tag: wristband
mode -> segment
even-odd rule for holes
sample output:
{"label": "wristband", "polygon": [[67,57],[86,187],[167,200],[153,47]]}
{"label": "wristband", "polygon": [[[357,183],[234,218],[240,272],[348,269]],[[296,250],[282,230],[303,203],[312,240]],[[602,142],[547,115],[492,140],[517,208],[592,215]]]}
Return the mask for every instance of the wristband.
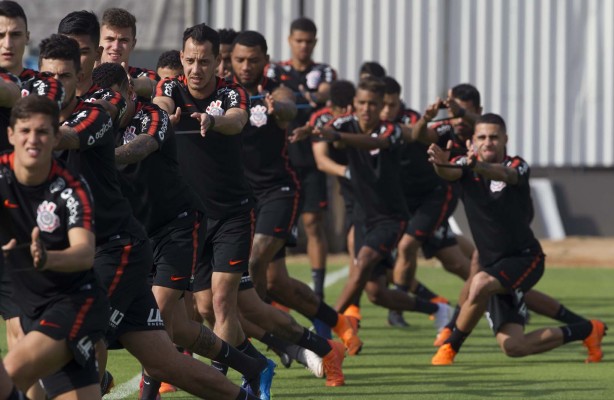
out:
{"label": "wristband", "polygon": [[347,180],[351,180],[351,172],[349,168],[350,167],[346,167],[345,171],[344,172],[344,176]]}
{"label": "wristband", "polygon": [[216,121],[215,120],[214,116],[207,114],[210,122],[209,127],[208,126],[207,130],[212,130],[215,126]]}

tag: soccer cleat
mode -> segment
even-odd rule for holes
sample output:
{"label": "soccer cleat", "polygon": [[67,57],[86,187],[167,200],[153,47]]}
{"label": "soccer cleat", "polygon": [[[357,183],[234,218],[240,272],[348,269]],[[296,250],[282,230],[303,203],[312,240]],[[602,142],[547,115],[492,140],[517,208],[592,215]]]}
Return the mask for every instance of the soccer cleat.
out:
{"label": "soccer cleat", "polygon": [[337,335],[343,342],[348,351],[349,356],[353,356],[357,354],[361,351],[363,343],[357,335],[355,330],[352,325],[350,321],[350,317],[340,314],[338,314],[338,320],[337,324],[333,329]]}
{"label": "soccer cleat", "polygon": [[169,383],[163,382],[162,381],[159,391],[160,394],[168,393],[172,393],[177,391],[177,388]]}
{"label": "soccer cleat", "polygon": [[393,327],[398,327],[405,328],[409,327],[409,325],[405,320],[403,316],[402,312],[394,310],[389,310],[388,317],[388,324]]}
{"label": "soccer cleat", "polygon": [[107,370],[105,370],[103,377],[100,384],[101,386],[101,392],[102,396],[108,394],[115,385],[114,383],[114,379],[111,373]]}
{"label": "soccer cleat", "polygon": [[452,314],[452,308],[448,304],[444,303],[438,303],[438,310],[433,314],[434,318],[434,324],[437,329],[437,332],[441,332],[447,325]]}
{"label": "soccer cleat", "polygon": [[344,312],[342,314],[350,317],[353,317],[359,321],[362,319],[361,312],[360,314],[360,309],[357,305],[351,304],[353,305],[348,306]]}
{"label": "soccer cleat", "polygon": [[316,377],[320,378],[324,377],[323,359],[312,351],[307,349],[301,348],[297,356],[297,361],[316,376]]}
{"label": "soccer cleat", "polygon": [[326,386],[333,387],[345,385],[344,376],[342,370],[342,365],[345,354],[345,349],[342,343],[329,340],[328,341],[332,349],[323,359],[324,372],[326,376]]}
{"label": "soccer cleat", "polygon": [[600,362],[603,357],[603,352],[601,346],[602,339],[606,334],[608,328],[606,324],[599,320],[591,320],[592,330],[590,334],[583,342],[588,351],[588,358],[584,361],[587,363],[593,363]]}
{"label": "soccer cleat", "polygon": [[453,364],[454,358],[457,353],[452,347],[450,343],[446,343],[439,347],[437,352],[433,357],[431,361],[432,365],[449,365]]}
{"label": "soccer cleat", "polygon": [[271,360],[267,358],[267,364],[268,364],[267,368],[262,371],[260,375],[260,400],[270,400],[271,398],[270,390],[275,373],[274,371],[277,365]]}
{"label": "soccer cleat", "polygon": [[445,342],[451,335],[452,334],[452,330],[448,327],[444,327],[437,335],[435,341],[434,340],[433,346],[438,347],[442,346]]}

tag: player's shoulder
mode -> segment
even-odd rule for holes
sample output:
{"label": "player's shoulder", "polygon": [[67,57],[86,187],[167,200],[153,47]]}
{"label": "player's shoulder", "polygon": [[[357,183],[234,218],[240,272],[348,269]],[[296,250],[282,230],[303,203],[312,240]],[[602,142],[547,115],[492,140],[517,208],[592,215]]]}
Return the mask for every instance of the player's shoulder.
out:
{"label": "player's shoulder", "polygon": [[350,113],[338,117],[332,120],[331,125],[336,129],[342,129],[342,128],[351,126],[356,120],[356,118],[355,114],[351,113]]}
{"label": "player's shoulder", "polygon": [[522,173],[526,173],[530,168],[528,162],[521,157],[517,155],[515,156],[506,156],[503,161],[503,165],[507,166],[508,167],[518,169],[518,170],[522,175]]}

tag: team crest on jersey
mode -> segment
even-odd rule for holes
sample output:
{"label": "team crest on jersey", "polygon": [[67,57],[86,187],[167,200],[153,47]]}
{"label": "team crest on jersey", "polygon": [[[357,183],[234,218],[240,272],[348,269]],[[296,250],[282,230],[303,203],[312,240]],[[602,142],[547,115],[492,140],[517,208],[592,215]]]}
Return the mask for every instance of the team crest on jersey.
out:
{"label": "team crest on jersey", "polygon": [[55,231],[60,225],[60,220],[59,216],[54,213],[57,207],[55,203],[45,200],[38,206],[37,211],[37,224],[42,232],[51,233]]}
{"label": "team crest on jersey", "polygon": [[267,108],[262,105],[256,105],[250,109],[250,122],[252,126],[259,127],[266,125],[268,119],[267,112]]}
{"label": "team crest on jersey", "polygon": [[309,89],[313,90],[317,89],[319,84],[321,80],[322,73],[318,70],[311,70],[306,76],[306,84]]}
{"label": "team crest on jersey", "polygon": [[211,102],[209,106],[205,110],[207,114],[214,116],[221,116],[225,113],[222,107],[222,101],[220,100],[216,100]]}
{"label": "team crest on jersey", "polygon": [[136,127],[131,125],[126,128],[123,135],[123,144],[125,144],[129,143],[136,138]]}
{"label": "team crest on jersey", "polygon": [[490,186],[490,191],[494,193],[502,191],[506,186],[506,183],[502,181],[491,181]]}
{"label": "team crest on jersey", "polygon": [[49,189],[50,193],[54,193],[62,191],[66,186],[66,183],[64,179],[60,177],[57,178],[57,179],[50,184]]}

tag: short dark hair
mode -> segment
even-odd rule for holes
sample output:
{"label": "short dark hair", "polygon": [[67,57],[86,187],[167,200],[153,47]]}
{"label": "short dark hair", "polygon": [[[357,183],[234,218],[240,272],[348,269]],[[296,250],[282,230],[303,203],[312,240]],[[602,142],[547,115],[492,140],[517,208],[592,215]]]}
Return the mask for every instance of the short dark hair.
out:
{"label": "short dark hair", "polygon": [[232,49],[237,44],[248,47],[260,47],[264,54],[267,54],[268,48],[266,40],[264,36],[258,32],[254,31],[242,31],[237,35],[232,44]]}
{"label": "short dark hair", "polygon": [[28,24],[26,15],[23,9],[17,2],[9,0],[0,1],[0,16],[2,16],[13,19],[18,18],[22,18],[25,23],[26,29],[27,31]]}
{"label": "short dark hair", "polygon": [[110,8],[105,10],[102,17],[101,25],[105,25],[110,27],[123,28],[132,28],[133,36],[136,37],[136,20],[135,16],[126,10],[121,8]]}
{"label": "short dark hair", "polygon": [[375,77],[371,76],[367,76],[361,80],[358,85],[358,89],[363,90],[369,91],[377,94],[383,97],[385,93],[385,85],[382,79]]}
{"label": "short dark hair", "polygon": [[57,103],[44,96],[26,96],[17,100],[12,109],[11,112],[9,124],[11,128],[14,128],[17,120],[30,118],[34,114],[41,114],[50,116],[54,132],[57,133],[59,129],[59,118],[60,110]]}
{"label": "short dark hair", "polygon": [[317,35],[317,28],[315,24],[311,19],[305,17],[301,17],[294,20],[291,24],[290,29],[290,33],[297,30],[300,31],[314,33],[312,34]]}
{"label": "short dark hair", "polygon": [[190,27],[185,30],[183,34],[183,47],[185,50],[185,44],[188,39],[192,39],[196,43],[202,44],[208,41],[212,44],[212,51],[215,57],[219,56],[220,40],[220,36],[217,31],[203,23],[197,25]]}
{"label": "short dark hair", "polygon": [[504,120],[500,115],[492,113],[487,113],[482,115],[476,120],[475,125],[476,126],[480,124],[491,124],[498,125],[501,129],[502,133],[507,133],[505,121]]}
{"label": "short dark hair", "polygon": [[92,78],[94,84],[107,89],[114,85],[118,85],[122,89],[126,88],[129,83],[128,77],[126,71],[120,64],[114,63],[104,63],[93,69]]}
{"label": "short dark hair", "polygon": [[400,96],[401,90],[401,86],[398,82],[397,80],[390,76],[386,76],[382,79],[385,85],[385,94],[399,94]]}
{"label": "short dark hair", "polygon": [[456,98],[463,101],[469,101],[477,108],[481,106],[481,101],[480,94],[476,87],[467,83],[457,85],[452,88],[452,97]]}
{"label": "short dark hair", "polygon": [[380,78],[384,78],[386,75],[386,70],[382,65],[375,61],[367,61],[362,64],[359,71],[359,75],[366,74],[374,76]]}
{"label": "short dark hair", "polygon": [[59,34],[52,34],[50,37],[42,40],[39,45],[39,68],[43,59],[66,60],[73,61],[76,71],[80,71],[81,67],[80,62],[80,51],[78,42],[70,37]]}
{"label": "short dark hair", "polygon": [[220,44],[231,45],[234,41],[238,34],[234,29],[230,28],[223,28],[218,30],[218,31],[220,38]]}
{"label": "short dark hair", "polygon": [[164,52],[159,56],[157,64],[156,69],[163,68],[179,69],[182,70],[183,68],[180,57],[180,52],[177,50],[170,50]]}
{"label": "short dark hair", "polygon": [[89,36],[94,44],[98,47],[100,40],[100,26],[96,14],[90,11],[83,10],[71,12],[60,21],[58,28],[58,34],[69,35],[85,35]]}
{"label": "short dark hair", "polygon": [[345,80],[336,80],[331,83],[330,88],[330,99],[333,105],[339,107],[345,107],[352,104],[355,93],[355,88],[353,83],[349,81]]}

